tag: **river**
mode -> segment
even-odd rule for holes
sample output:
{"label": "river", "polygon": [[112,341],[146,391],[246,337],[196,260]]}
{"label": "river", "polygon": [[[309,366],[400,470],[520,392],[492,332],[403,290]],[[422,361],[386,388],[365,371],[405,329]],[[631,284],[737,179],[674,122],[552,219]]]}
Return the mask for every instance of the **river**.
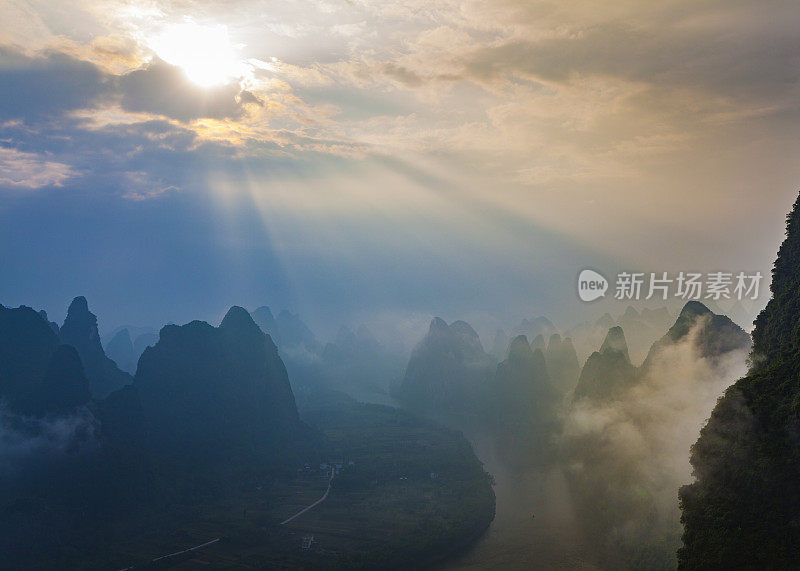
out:
{"label": "river", "polygon": [[[456,416],[434,418],[444,425],[461,431],[471,444],[477,457],[484,465],[484,469],[494,477],[496,504],[495,517],[484,535],[465,551],[438,564],[435,569],[563,569],[596,570],[580,526],[576,521],[567,483],[559,466],[535,467],[526,462],[512,466],[507,451],[499,450],[496,437],[475,429],[469,422]],[[399,402],[387,397],[367,399],[375,403],[402,408]]]}
{"label": "river", "polygon": [[510,467],[499,452],[494,438],[481,434],[464,432],[470,441],[477,456],[484,464],[485,469],[494,476],[497,503],[495,518],[485,534],[467,551],[442,563],[438,569],[597,569],[587,558],[587,549],[574,516],[567,484],[560,468]]}

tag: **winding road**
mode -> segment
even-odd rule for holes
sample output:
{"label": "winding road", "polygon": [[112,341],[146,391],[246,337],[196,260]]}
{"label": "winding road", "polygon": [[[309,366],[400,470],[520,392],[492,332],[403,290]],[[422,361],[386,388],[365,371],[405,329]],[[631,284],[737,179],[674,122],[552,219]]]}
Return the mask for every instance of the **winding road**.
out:
{"label": "winding road", "polygon": [[329,494],[331,487],[332,481],[334,477],[335,473],[334,467],[331,468],[330,476],[328,486],[323,496],[318,500],[311,504],[292,516],[280,523],[279,525],[284,525],[290,522],[304,513],[310,510],[326,500]]}
{"label": "winding road", "polygon": [[[334,476],[335,476],[335,468],[331,467],[330,476],[327,489],[322,497],[316,501],[282,522],[278,525],[284,525],[290,522],[304,513],[312,509],[326,500],[329,494]],[[203,544],[156,558],[150,562],[153,563],[182,554],[200,549],[216,543],[220,541],[220,538],[216,538]],[[128,567],[119,571],[128,571],[133,569],[133,567]]]}
{"label": "winding road", "polygon": [[[197,550],[219,542],[221,538],[217,538],[202,544],[186,549],[152,559],[151,564],[166,559],[179,555]],[[131,571],[136,567],[132,566],[118,570],[121,571]]]}

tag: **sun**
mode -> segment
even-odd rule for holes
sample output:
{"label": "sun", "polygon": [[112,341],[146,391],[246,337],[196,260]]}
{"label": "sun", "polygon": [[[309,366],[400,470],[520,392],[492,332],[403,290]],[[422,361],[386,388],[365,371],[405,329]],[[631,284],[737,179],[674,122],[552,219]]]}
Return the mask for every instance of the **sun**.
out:
{"label": "sun", "polygon": [[149,47],[163,60],[182,69],[190,81],[202,87],[211,87],[224,84],[243,76],[245,66],[238,54],[238,48],[231,43],[226,25],[202,25],[189,20],[183,23],[166,25],[159,33],[148,40]]}

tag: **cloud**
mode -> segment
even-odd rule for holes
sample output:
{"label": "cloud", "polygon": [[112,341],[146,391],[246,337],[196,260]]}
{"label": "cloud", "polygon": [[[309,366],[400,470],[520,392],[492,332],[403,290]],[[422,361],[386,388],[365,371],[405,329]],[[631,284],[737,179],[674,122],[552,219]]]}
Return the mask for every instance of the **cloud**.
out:
{"label": "cloud", "polygon": [[78,174],[68,165],[48,159],[34,153],[23,152],[15,149],[0,147],[0,188],[25,189],[36,189],[49,186],[62,186],[66,180]]}
{"label": "cloud", "polygon": [[[12,15],[0,25],[0,38],[9,43],[0,54],[0,140],[3,146],[70,168],[74,176],[59,179],[68,192],[23,194],[26,201],[48,193],[99,204],[118,199],[132,209],[170,202],[202,202],[209,193],[234,211],[232,195],[264,203],[264,225],[275,207],[288,217],[315,211],[314,228],[331,228],[323,243],[346,243],[332,267],[368,275],[362,255],[376,240],[386,252],[420,234],[420,226],[446,230],[435,236],[449,244],[493,244],[502,233],[502,250],[482,252],[501,277],[481,290],[482,303],[526,307],[563,298],[558,286],[547,296],[539,293],[568,279],[543,275],[557,247],[587,249],[580,261],[597,265],[597,257],[650,271],[739,265],[764,272],[799,173],[797,131],[800,126],[798,12],[791,3],[669,0],[658,4],[622,0],[598,6],[596,2],[442,0],[397,2],[274,2],[267,9],[261,0],[149,2],[121,0],[83,0],[77,3],[4,4]],[[148,41],[188,15],[199,24],[226,26],[236,53],[253,71],[244,83],[203,91],[188,83],[180,70],[156,59]],[[416,288],[430,276],[419,276],[415,256],[409,255],[389,296],[413,297],[434,312],[432,297]],[[390,222],[395,235],[376,230],[361,235],[352,213]],[[457,275],[462,255],[441,251],[444,274]],[[475,214],[468,225],[451,223],[463,209]],[[305,229],[285,229],[285,243],[297,242]],[[547,248],[529,246],[539,231],[548,234]],[[740,233],[740,227],[772,228],[776,232]],[[524,293],[504,289],[511,274]],[[471,307],[476,298],[463,293],[461,301]],[[646,267],[656,258],[664,267]]]}
{"label": "cloud", "polygon": [[122,75],[118,80],[118,87],[121,98],[120,104],[123,109],[134,112],[145,112],[169,117],[185,122],[200,118],[231,119],[239,119],[245,114],[244,103],[253,103],[254,96],[248,92],[241,98],[242,90],[238,84],[233,83],[211,88],[202,88],[192,83],[179,68],[155,59],[145,68]]}
{"label": "cloud", "polygon": [[248,108],[263,109],[266,102],[256,94],[242,88],[236,83],[205,89],[191,83],[179,68],[155,59],[144,67],[116,75],[104,70],[93,62],[77,59],[70,54],[47,51],[30,56],[11,46],[0,46],[0,119],[19,120],[30,126],[48,123],[50,128],[59,126],[55,121],[62,121],[61,126],[69,126],[64,120],[78,115],[88,120],[94,115],[99,118],[90,122],[96,123],[112,109],[126,113],[131,122],[144,122],[164,118],[187,124],[202,118],[240,120],[246,115]]}
{"label": "cloud", "polygon": [[108,76],[91,63],[79,60],[62,53],[46,52],[36,56],[28,56],[7,46],[0,46],[0,119],[21,119],[30,123],[57,118],[66,111],[89,107],[106,95],[109,89]]}
{"label": "cloud", "polygon": [[[690,480],[689,450],[718,399],[732,382],[745,373],[747,350],[733,351],[716,358],[700,358],[694,342],[708,322],[701,319],[682,342],[662,350],[644,376],[618,400],[600,403],[582,402],[574,405],[567,415],[561,440],[564,465],[586,537],[594,537],[596,553],[607,567],[659,567],[673,560],[679,542],[680,528],[677,494],[678,488]],[[625,559],[638,557],[651,559]]]}
{"label": "cloud", "polygon": [[22,417],[6,410],[4,403],[0,402],[0,478],[23,470],[31,463],[50,462],[60,457],[71,456],[94,449],[98,446],[97,423],[91,412],[83,406],[68,416],[38,418]]}
{"label": "cloud", "polygon": [[166,193],[180,190],[177,186],[167,184],[162,180],[152,181],[147,172],[125,172],[124,177],[128,180],[123,184],[129,188],[123,195],[124,197],[132,200],[139,201],[157,198]]}

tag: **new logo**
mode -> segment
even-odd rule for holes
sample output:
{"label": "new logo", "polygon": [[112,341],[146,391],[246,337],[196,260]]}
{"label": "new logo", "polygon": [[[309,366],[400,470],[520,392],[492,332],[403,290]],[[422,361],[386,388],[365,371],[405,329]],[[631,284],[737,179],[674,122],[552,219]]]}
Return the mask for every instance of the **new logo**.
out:
{"label": "new logo", "polygon": [[609,286],[608,280],[602,274],[590,269],[583,269],[578,276],[578,294],[581,300],[585,302],[589,302],[604,296]]}

